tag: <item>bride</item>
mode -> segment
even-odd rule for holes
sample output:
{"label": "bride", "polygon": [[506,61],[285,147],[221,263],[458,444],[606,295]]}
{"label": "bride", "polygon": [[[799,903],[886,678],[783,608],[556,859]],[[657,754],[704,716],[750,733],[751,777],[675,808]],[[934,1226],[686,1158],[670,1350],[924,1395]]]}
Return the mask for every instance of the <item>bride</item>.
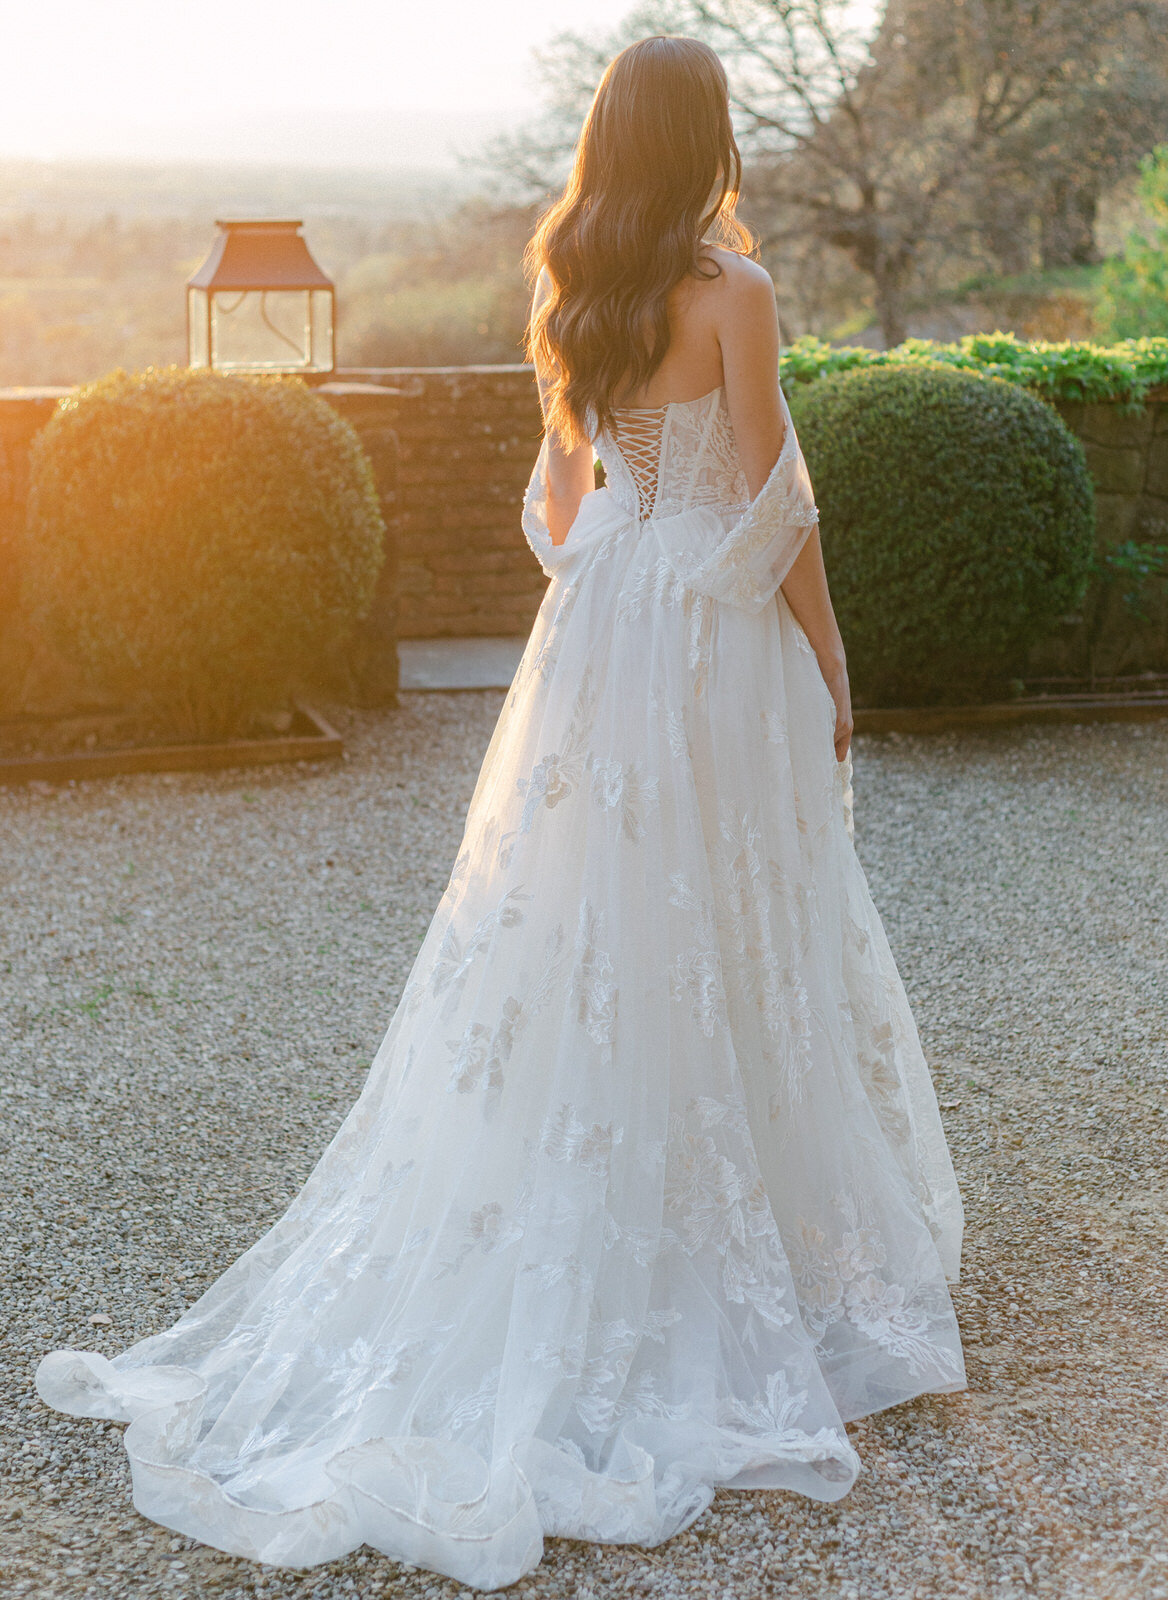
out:
{"label": "bride", "polygon": [[841,1498],[860,1469],[844,1424],[919,1394],[964,1387],[960,1342],[946,1283],[958,1274],[962,1211],[930,1081],[904,992],[850,839],[850,713],[843,651],[828,597],[811,488],[779,382],[774,291],[734,213],[740,170],[721,63],[698,41],[655,36],[625,49],[606,70],[581,136],[572,177],[530,247],[537,282],[529,333],[547,424],[522,523],[550,583],[471,798],[462,848],[360,1097],[289,1209],[173,1326],[109,1359],[79,1350],[46,1354],[35,1378],[42,1398],[63,1412],[123,1420],[137,1510],[177,1532],[260,1562],[307,1567],[364,1544],[484,1590],[509,1585],[539,1564],[545,1535],[655,1546],[695,1522],[720,1486]]}

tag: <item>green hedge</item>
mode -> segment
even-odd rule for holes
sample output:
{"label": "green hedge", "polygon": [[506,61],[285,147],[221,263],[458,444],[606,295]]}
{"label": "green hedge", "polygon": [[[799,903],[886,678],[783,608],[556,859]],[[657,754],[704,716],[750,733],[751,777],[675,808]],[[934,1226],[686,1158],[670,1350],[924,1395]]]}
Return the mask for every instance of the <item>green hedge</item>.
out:
{"label": "green hedge", "polygon": [[824,553],[858,703],[894,705],[989,697],[1000,692],[1002,680],[1021,676],[1030,648],[1083,596],[1094,544],[1094,498],[1082,448],[1052,407],[1012,384],[985,375],[917,362],[836,373],[790,391],[790,403],[819,505]]}
{"label": "green hedge", "polygon": [[298,378],[234,376],[171,368],[112,374],[64,399],[32,445],[27,525],[21,562],[26,605],[66,655],[127,704],[151,704],[177,733],[196,738],[224,737],[244,730],[257,709],[281,704],[368,609],[383,557],[384,526],[371,470],[354,430]]}
{"label": "green hedge", "polygon": [[792,388],[834,373],[868,367],[941,364],[1008,380],[1046,399],[1087,402],[1112,400],[1136,408],[1150,389],[1168,383],[1168,337],[1133,338],[1110,346],[1070,341],[1057,343],[1019,340],[1012,333],[974,334],[950,345],[914,338],[887,352],[860,347],[833,347],[814,337],[802,338],[783,352],[780,364],[781,379],[790,394]]}

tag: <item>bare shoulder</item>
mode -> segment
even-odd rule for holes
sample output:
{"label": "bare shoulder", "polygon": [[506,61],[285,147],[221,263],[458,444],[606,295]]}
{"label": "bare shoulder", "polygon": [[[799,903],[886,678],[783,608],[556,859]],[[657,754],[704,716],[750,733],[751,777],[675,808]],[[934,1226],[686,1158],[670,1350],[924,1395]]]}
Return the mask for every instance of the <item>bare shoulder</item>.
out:
{"label": "bare shoulder", "polygon": [[702,252],[703,257],[713,262],[719,270],[716,277],[706,280],[709,286],[724,299],[756,304],[774,298],[774,284],[768,271],[759,263],[735,251],[716,245],[704,245]]}
{"label": "bare shoulder", "polygon": [[741,335],[750,337],[776,320],[775,293],[773,282],[767,270],[757,262],[734,251],[709,244],[703,248],[703,257],[717,265],[718,275],[702,281],[702,290],[706,309],[717,329],[719,338]]}

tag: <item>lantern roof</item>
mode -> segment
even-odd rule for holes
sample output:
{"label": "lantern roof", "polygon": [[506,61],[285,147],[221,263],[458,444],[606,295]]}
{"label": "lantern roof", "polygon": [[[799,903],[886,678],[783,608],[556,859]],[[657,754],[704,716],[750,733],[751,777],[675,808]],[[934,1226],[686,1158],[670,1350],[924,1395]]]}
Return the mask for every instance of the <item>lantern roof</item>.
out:
{"label": "lantern roof", "polygon": [[299,231],[303,224],[301,220],[216,220],[220,232],[204,262],[188,280],[188,286],[207,290],[300,289],[333,288],[332,281],[316,263]]}

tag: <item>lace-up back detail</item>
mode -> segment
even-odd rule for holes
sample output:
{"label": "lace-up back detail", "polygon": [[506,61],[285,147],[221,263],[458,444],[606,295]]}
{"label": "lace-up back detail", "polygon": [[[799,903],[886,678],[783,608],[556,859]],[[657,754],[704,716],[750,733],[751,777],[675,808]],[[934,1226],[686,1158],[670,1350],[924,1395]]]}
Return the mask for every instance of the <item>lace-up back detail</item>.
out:
{"label": "lace-up back detail", "polygon": [[607,486],[622,508],[641,518],[672,516],[701,504],[729,511],[745,510],[750,499],[722,387],[698,399],[651,408],[621,408],[616,411],[612,431],[598,433],[594,444],[605,469]]}
{"label": "lace-up back detail", "polygon": [[660,471],[661,449],[668,406],[651,408],[620,408],[615,413],[614,440],[636,488],[639,514],[644,518],[650,515],[655,501]]}

